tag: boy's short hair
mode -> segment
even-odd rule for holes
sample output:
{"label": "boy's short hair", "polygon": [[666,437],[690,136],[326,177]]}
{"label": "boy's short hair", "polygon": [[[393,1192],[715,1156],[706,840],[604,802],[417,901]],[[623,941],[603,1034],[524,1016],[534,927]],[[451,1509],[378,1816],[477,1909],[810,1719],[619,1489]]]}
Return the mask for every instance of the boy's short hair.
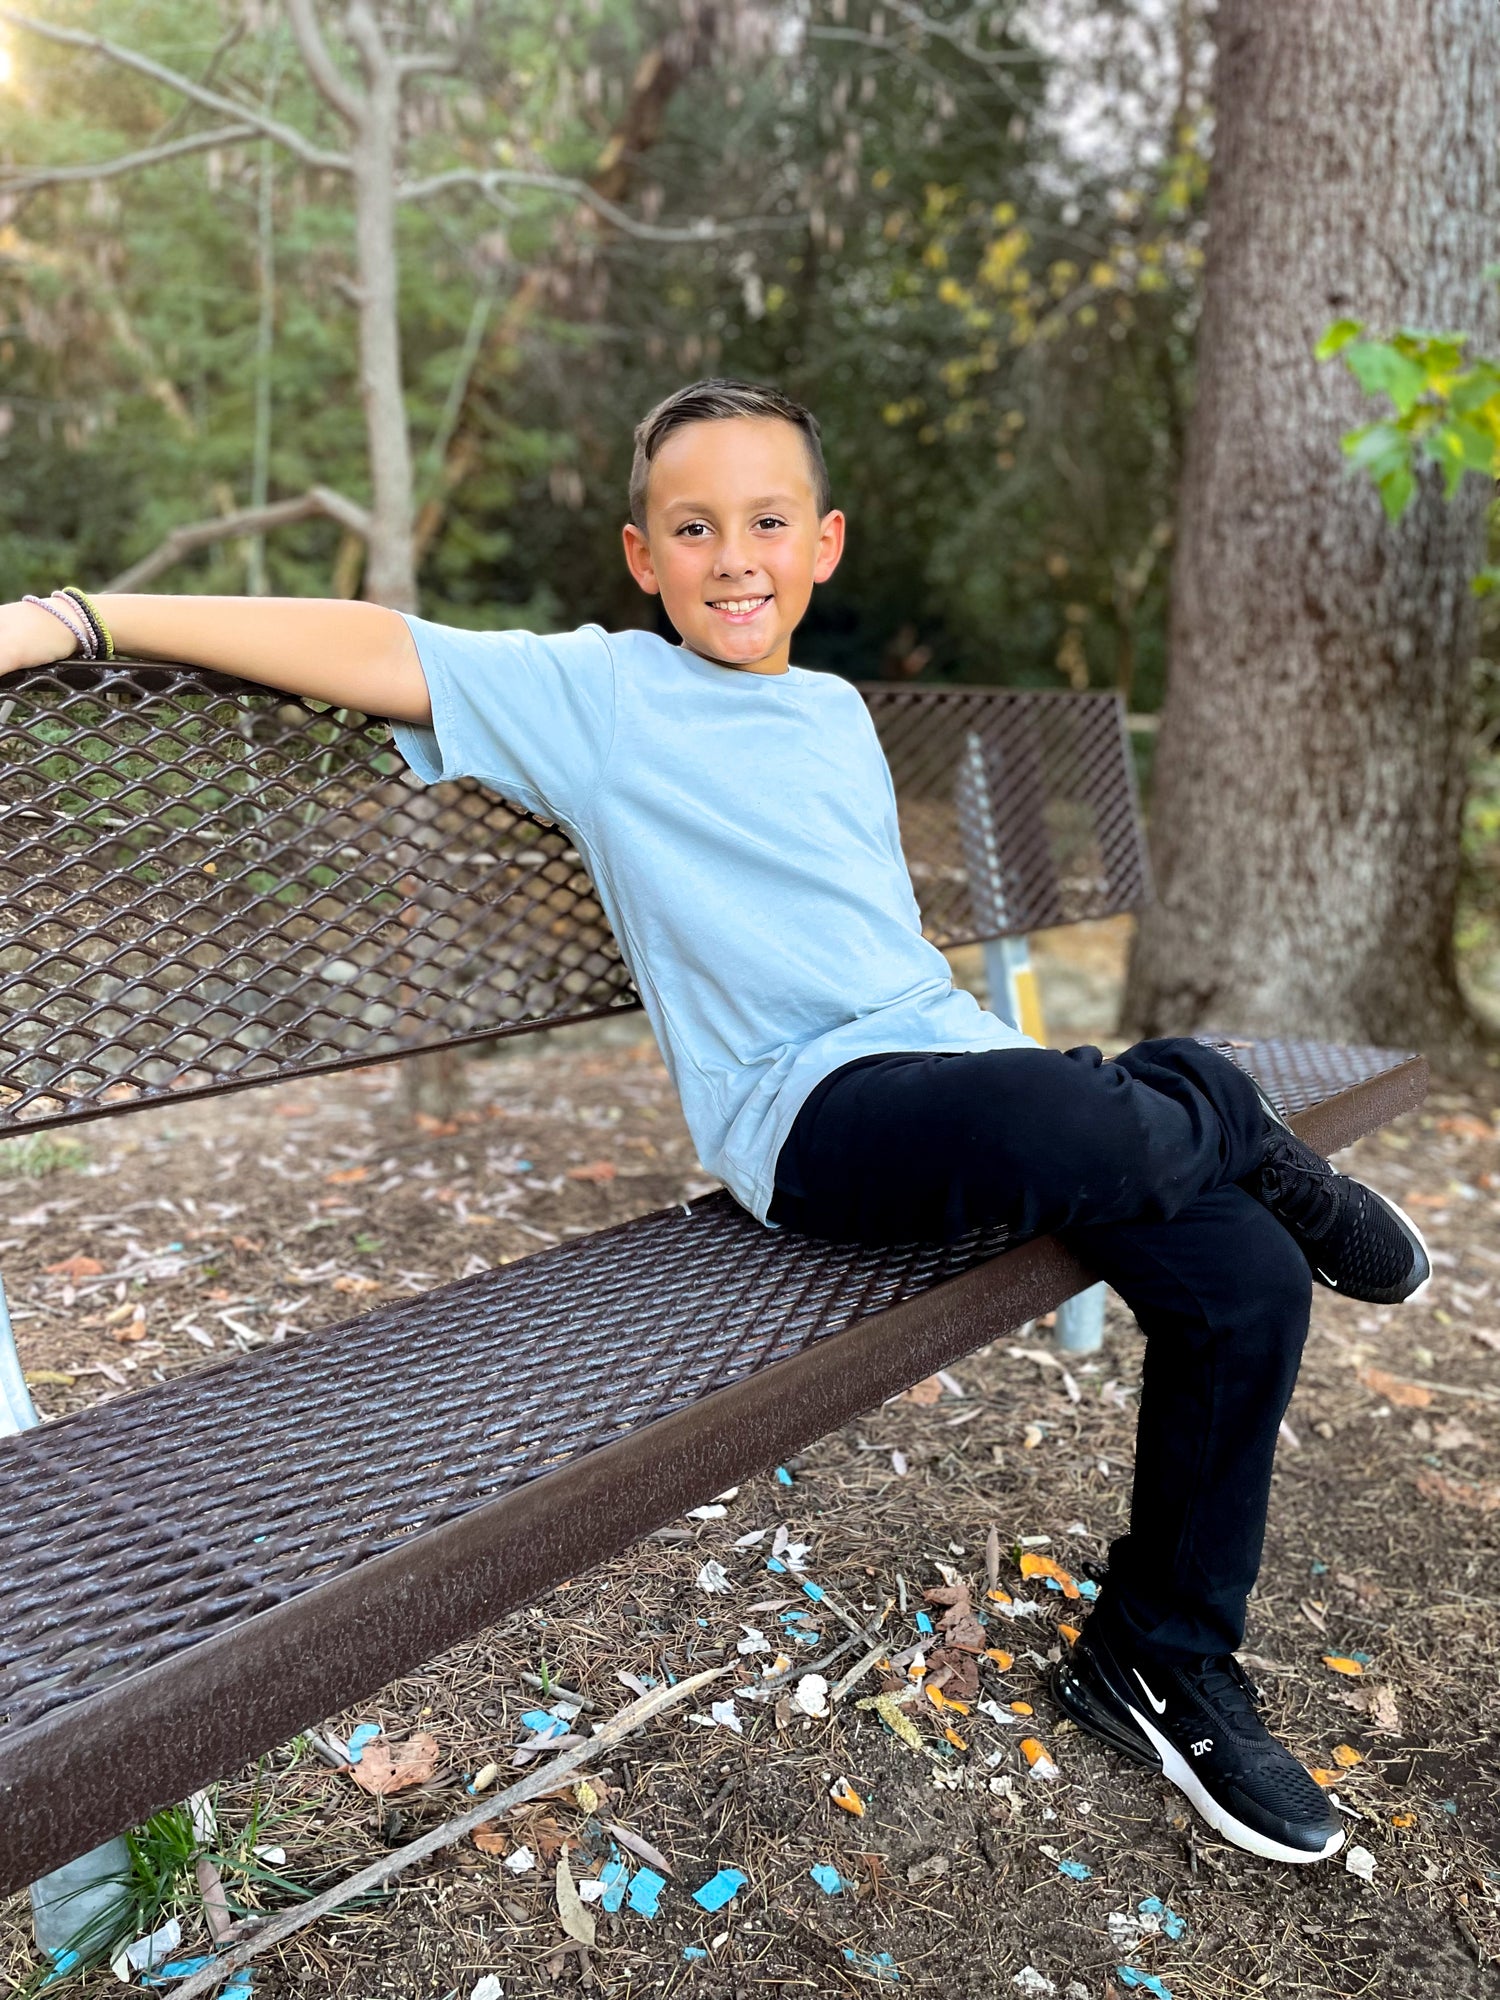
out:
{"label": "boy's short hair", "polygon": [[646,498],[650,466],[666,438],[676,429],[693,422],[744,417],[778,418],[792,424],[801,432],[810,463],[819,519],[832,508],[831,486],[823,454],[818,422],[808,409],[773,386],[755,384],[728,378],[707,378],[681,388],[657,403],[634,429],[635,446],[629,486],[630,519],[643,534],[646,527]]}

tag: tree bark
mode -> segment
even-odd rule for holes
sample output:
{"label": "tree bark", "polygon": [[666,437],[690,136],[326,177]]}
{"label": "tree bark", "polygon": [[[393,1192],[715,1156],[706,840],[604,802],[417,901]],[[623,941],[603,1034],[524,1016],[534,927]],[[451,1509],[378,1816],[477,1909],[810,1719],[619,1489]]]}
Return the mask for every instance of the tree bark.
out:
{"label": "tree bark", "polygon": [[1480,560],[1489,482],[1471,477],[1450,505],[1430,477],[1398,525],[1387,524],[1372,484],[1347,470],[1340,434],[1377,413],[1339,364],[1314,361],[1313,344],[1332,319],[1349,314],[1384,332],[1398,325],[1469,330],[1482,350],[1496,338],[1496,291],[1482,279],[1500,223],[1500,7],[1477,0],[1220,0],[1205,302],[1176,536],[1167,695],[1158,749],[1151,825],[1157,899],[1141,923],[1122,1010],[1127,1032],[1149,1036],[1209,1027],[1375,1041],[1451,1056],[1472,1049],[1482,1034],[1458,988],[1453,939],[1475,623],[1468,580]]}

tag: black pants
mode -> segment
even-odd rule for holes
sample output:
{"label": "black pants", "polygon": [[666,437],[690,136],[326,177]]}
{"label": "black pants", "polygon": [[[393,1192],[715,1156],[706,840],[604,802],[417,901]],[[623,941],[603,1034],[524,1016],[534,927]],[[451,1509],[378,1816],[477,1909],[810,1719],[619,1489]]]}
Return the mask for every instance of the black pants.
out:
{"label": "black pants", "polygon": [[821,1237],[870,1243],[953,1238],[979,1223],[1010,1223],[1020,1237],[1053,1231],[1123,1298],[1147,1336],[1129,1533],[1114,1542],[1095,1614],[1151,1648],[1198,1656],[1235,1650],[1243,1641],[1246,1598],[1259,1569],[1277,1431],[1292,1391],[1310,1319],[1311,1271],[1291,1235],[1237,1182],[1257,1166],[1264,1118],[1253,1088],[1231,1061],[1190,1039],[1143,1041],[1107,1062],[1097,1048],[878,1054],[850,1063],[819,1083],[803,1106],[779,1156],[769,1220]]}

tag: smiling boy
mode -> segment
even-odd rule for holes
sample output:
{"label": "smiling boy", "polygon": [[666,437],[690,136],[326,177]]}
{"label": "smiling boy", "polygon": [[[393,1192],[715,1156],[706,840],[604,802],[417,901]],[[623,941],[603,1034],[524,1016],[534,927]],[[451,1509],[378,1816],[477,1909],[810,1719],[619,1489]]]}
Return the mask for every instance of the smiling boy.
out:
{"label": "smiling boy", "polygon": [[1188,1038],[1142,1042],[1107,1063],[1095,1047],[1045,1051],[953,985],[945,958],[924,936],[900,844],[892,781],[862,697],[844,680],[790,664],[792,633],[843,551],[845,519],[832,505],[816,420],[774,388],[709,380],[667,397],[638,426],[624,555],[641,589],[659,595],[681,642],[590,626],[563,635],[462,631],[361,603],[63,594],[0,608],[0,673],[67,657],[111,629],[120,653],[189,662],[392,719],[396,744],[425,783],[468,775],[567,829],[585,859],[665,1058],[701,1160],[766,1225],[866,1243],[951,1239],[980,1224],[1007,1223],[1019,1237],[1054,1230],[1126,1300],[1147,1337],[1129,1531],[1114,1542],[1096,1609],[1053,1683],[1060,1703],[1085,1728],[1167,1777],[1228,1840],[1264,1857],[1302,1864],[1331,1856],[1344,1841],[1336,1809],[1259,1717],[1259,1696],[1235,1658],[1260,1557],[1277,1431],[1300,1364],[1313,1276],[1348,1295],[1387,1303],[1415,1295],[1430,1273],[1426,1250],[1409,1217],[1302,1146],[1240,1069]]}

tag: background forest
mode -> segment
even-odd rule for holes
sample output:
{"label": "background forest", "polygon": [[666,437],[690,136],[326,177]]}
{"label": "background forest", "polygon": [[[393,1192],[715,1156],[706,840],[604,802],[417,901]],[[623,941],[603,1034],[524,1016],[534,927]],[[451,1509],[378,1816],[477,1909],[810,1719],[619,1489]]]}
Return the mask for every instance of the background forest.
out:
{"label": "background forest", "polygon": [[[618,544],[633,422],[664,391],[705,372],[776,380],[818,411],[851,545],[798,640],[801,660],[851,675],[1121,688],[1147,780],[1164,681],[1171,566],[1203,287],[1213,16],[1205,0],[564,0],[392,1],[344,8],[334,55],[307,0],[51,0],[31,15],[0,7],[0,216],[0,599],[63,577],[172,590],[375,595],[457,624],[628,625],[660,614],[627,580]],[[1472,966],[1500,939],[1500,656],[1492,608],[1482,621],[1458,936]],[[380,454],[377,290],[388,283],[401,354]],[[361,68],[385,127],[386,172],[344,115]],[[389,269],[377,246],[384,199]]]}

